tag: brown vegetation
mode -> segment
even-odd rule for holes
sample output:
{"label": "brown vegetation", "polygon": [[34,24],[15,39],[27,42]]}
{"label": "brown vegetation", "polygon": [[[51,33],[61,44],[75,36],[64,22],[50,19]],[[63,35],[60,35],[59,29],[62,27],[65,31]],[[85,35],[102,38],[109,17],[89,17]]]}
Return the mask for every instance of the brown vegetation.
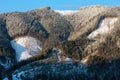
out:
{"label": "brown vegetation", "polygon": [[[86,73],[84,71],[80,73],[76,71],[77,72],[76,75],[80,75],[75,77],[74,79],[78,79],[79,77],[80,76],[81,78],[80,79],[85,79],[86,76],[88,79],[100,79],[103,80],[103,79],[109,79],[108,75],[110,75],[110,73],[112,73],[112,70],[111,69],[115,69],[114,75],[112,75],[111,79],[117,79],[117,74],[120,74],[117,69],[119,70],[119,67],[115,65],[119,64],[119,59],[120,59],[120,7],[94,6],[81,8],[78,12],[71,15],[61,16],[60,15],[52,10],[49,7],[43,8],[42,9],[32,10],[25,13],[7,13],[7,14],[2,14],[1,17],[6,19],[6,26],[9,31],[8,32],[10,34],[11,37],[14,37],[14,34],[19,36],[19,33],[20,35],[23,34],[24,35],[33,36],[36,37],[38,40],[41,40],[41,38],[44,38],[42,41],[45,41],[42,52],[33,57],[15,64],[14,66],[12,66],[10,69],[6,70],[5,74],[7,74],[8,76],[11,76],[14,71],[19,68],[21,69],[22,66],[22,69],[27,69],[28,66],[31,66],[29,64],[33,63],[33,64],[39,63],[40,61],[44,61],[44,63],[47,63],[47,65],[49,65],[50,64],[50,62],[53,62],[55,65],[58,65],[56,68],[60,68],[61,69],[61,64],[63,67],[62,68],[66,71],[65,69],[68,69],[69,67],[66,67],[65,64],[64,65],[62,65],[63,63],[62,62],[58,64],[57,62],[56,55],[54,55],[52,54],[52,50],[53,48],[56,48],[62,52],[60,54],[61,56],[64,56],[73,59],[74,65],[76,69],[75,70],[78,69],[77,67],[79,66],[79,69],[81,69],[82,70],[81,67],[79,65],[81,65],[85,67],[88,69],[86,72]],[[118,18],[118,21],[116,23],[114,23],[114,28],[112,30],[107,33],[98,37],[102,37],[97,39],[89,39],[88,36],[91,33],[99,28],[98,26],[101,20],[101,19],[104,19],[108,17],[112,18],[112,17],[117,17]],[[14,31],[11,29],[16,28],[14,30],[20,30],[20,32],[19,31],[18,32],[16,31],[14,33],[10,31]],[[44,66],[47,67],[47,69],[45,69],[46,72],[47,70],[49,71],[50,68],[48,66]],[[13,24],[12,21],[9,21],[9,19],[14,21],[13,22],[18,24]],[[7,17],[8,16],[10,15],[13,16],[11,18]],[[71,72],[67,73],[73,76]],[[64,79],[67,79],[68,76],[65,76]],[[18,19],[18,22],[14,22],[15,20]],[[47,73],[44,73],[44,76],[46,76],[47,75]],[[6,72],[10,71],[10,73],[8,74]],[[39,67],[44,64],[39,65]],[[38,72],[41,76],[42,74]],[[58,75],[56,74],[58,79]],[[3,15],[6,17],[3,17]],[[28,32],[28,34],[25,33]],[[46,35],[49,34],[49,36]],[[6,40],[6,43],[8,44]],[[76,61],[79,61],[79,62],[76,62]],[[70,67],[70,70],[71,70],[71,67]],[[73,70],[73,73],[74,73],[74,70]],[[61,71],[58,71],[58,73]],[[62,73],[59,74],[62,75]],[[21,16],[23,17],[21,18]],[[17,28],[16,26],[18,26]],[[38,33],[40,33],[39,35]],[[40,38],[38,38],[39,36]],[[66,62],[66,64],[68,63]],[[72,63],[71,65],[73,65]],[[39,76],[37,75],[37,77]],[[83,77],[81,75],[83,75]],[[60,77],[61,79],[63,79]],[[109,67],[109,68],[106,68]],[[58,70],[58,69],[55,69]],[[81,75],[78,74],[81,74]],[[31,25],[32,24],[32,26]],[[60,64],[60,66],[59,65]]]}

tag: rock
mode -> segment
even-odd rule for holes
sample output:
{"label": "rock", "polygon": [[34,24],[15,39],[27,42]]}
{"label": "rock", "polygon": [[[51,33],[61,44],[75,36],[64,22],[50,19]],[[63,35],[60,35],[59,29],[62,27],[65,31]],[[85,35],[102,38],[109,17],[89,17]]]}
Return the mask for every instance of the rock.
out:
{"label": "rock", "polygon": [[68,38],[71,32],[72,30],[73,32],[73,27],[71,25],[64,17],[59,15],[59,14],[52,10],[44,8],[40,9],[33,10],[28,12],[28,14],[32,15],[33,17],[39,20],[44,27],[48,32],[50,34],[48,39],[47,40],[45,44],[45,48],[46,47],[50,48],[51,46],[51,48],[59,42],[66,41]]}

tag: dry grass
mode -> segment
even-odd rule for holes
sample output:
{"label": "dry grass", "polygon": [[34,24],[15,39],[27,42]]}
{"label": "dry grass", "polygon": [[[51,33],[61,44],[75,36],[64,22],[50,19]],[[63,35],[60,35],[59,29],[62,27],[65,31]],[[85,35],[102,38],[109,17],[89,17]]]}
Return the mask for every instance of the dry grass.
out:
{"label": "dry grass", "polygon": [[67,39],[70,40],[74,40],[78,38],[82,35],[86,34],[87,35],[97,28],[99,22],[102,18],[107,17],[114,17],[119,16],[119,7],[114,7],[100,6],[93,6],[89,7],[86,7],[79,10],[79,12],[74,14],[65,16],[65,17],[72,25],[74,29],[75,30],[71,33],[69,38]]}
{"label": "dry grass", "polygon": [[8,31],[9,36],[13,38],[20,36],[24,36],[28,35],[26,36],[31,36],[36,38],[42,41],[45,41],[46,37],[47,39],[49,34],[48,33],[39,21],[40,20],[35,19],[34,17],[29,14],[26,13],[28,12],[11,12],[13,13],[8,13],[0,14],[0,17],[4,19],[5,19],[6,26],[5,24],[4,26]]}
{"label": "dry grass", "polygon": [[[94,60],[94,58],[93,56],[97,56],[101,58],[106,60],[107,61],[111,61],[115,59],[119,59],[120,57],[120,49],[119,45],[120,35],[119,37],[120,31],[120,21],[119,23],[120,19],[118,16],[119,20],[115,23],[115,26],[113,30],[109,33],[104,36],[104,40],[103,41],[101,40],[95,42],[90,45],[89,45],[85,48],[84,55],[84,59],[88,57],[85,56],[89,56],[88,62],[92,62],[91,63],[94,61],[95,61],[97,64],[98,60]],[[93,60],[91,60],[91,56],[92,58]]]}
{"label": "dry grass", "polygon": [[49,33],[49,37],[46,42],[44,46],[49,48],[54,46],[55,45],[59,42],[67,40],[67,39],[70,34],[70,33],[73,29],[70,23],[62,16],[59,16],[61,15],[57,13],[52,10],[48,7],[45,7],[45,8],[34,10],[33,10],[27,13],[31,15],[36,19],[38,19],[43,26],[48,32]]}
{"label": "dry grass", "polygon": [[83,36],[77,40],[73,41],[66,41],[61,43],[56,46],[56,48],[60,49],[62,52],[61,56],[62,55],[63,55],[67,57],[71,58],[75,60],[81,60],[83,56],[84,53],[83,52],[85,47],[88,45],[89,41],[85,36],[83,38]]}

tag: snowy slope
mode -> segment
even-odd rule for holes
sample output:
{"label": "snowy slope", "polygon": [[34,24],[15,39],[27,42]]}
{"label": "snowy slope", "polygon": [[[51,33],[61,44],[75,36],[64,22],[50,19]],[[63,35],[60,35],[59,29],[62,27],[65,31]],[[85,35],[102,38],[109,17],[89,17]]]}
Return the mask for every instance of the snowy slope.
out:
{"label": "snowy slope", "polygon": [[53,10],[63,16],[66,15],[73,14],[79,11],[77,10]]}
{"label": "snowy slope", "polygon": [[41,46],[38,45],[38,40],[34,39],[36,38],[26,36],[25,37],[21,37],[11,41],[11,44],[13,48],[14,48],[16,53],[16,57],[17,61],[25,60],[26,59],[31,57],[35,55],[40,51],[42,50]]}
{"label": "snowy slope", "polygon": [[105,35],[105,34],[110,32],[115,26],[114,27],[115,22],[119,19],[116,17],[107,17],[109,18],[105,18],[101,20],[99,24],[97,29],[91,33],[88,37],[89,39],[93,38],[92,39],[96,37],[99,37]]}

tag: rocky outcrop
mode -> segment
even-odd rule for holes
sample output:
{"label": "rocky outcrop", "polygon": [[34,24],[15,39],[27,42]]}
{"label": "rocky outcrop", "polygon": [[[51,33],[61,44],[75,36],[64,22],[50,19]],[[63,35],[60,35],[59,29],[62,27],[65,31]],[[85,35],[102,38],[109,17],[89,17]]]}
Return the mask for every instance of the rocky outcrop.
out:
{"label": "rocky outcrop", "polygon": [[1,14],[0,17],[6,20],[6,27],[10,36],[13,38],[21,36],[27,36],[25,35],[33,36],[33,37],[41,39],[41,42],[43,38],[43,42],[48,36],[48,33],[44,28],[39,21],[35,19],[30,15],[26,14],[28,13],[16,12],[12,12],[14,13],[9,13]]}
{"label": "rocky outcrop", "polygon": [[70,23],[63,17],[59,14],[52,10],[48,7],[45,7],[45,8],[33,10],[28,12],[28,14],[32,15],[33,17],[39,20],[44,27],[48,32],[50,34],[48,40],[46,42],[45,47],[51,47],[55,45],[59,42],[61,42],[67,40],[67,39],[69,36],[71,31],[73,31],[73,29]]}

